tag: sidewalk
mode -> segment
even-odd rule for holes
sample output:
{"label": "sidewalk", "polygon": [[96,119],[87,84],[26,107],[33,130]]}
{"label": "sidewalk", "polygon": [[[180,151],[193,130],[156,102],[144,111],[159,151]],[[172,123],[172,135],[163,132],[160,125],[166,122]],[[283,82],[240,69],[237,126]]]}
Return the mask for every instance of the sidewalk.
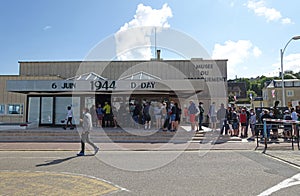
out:
{"label": "sidewalk", "polygon": [[[97,130],[91,138],[100,147],[102,151],[186,151],[196,151],[223,150],[255,150],[258,152],[263,152],[264,148],[264,143],[259,143],[259,148],[256,148],[256,141],[248,141],[245,139],[214,135],[209,128],[205,128],[204,135],[196,137],[195,133],[186,131],[189,127],[182,126],[183,129],[175,138],[174,133],[148,132],[143,131],[145,130],[129,130],[130,133],[122,131],[121,129],[113,129]],[[80,148],[80,138],[77,130],[64,130],[60,128],[36,128],[38,129],[22,130],[12,130],[0,131],[0,151],[78,151]],[[297,150],[293,151],[290,143],[273,143],[268,145],[266,155],[291,163],[300,167],[300,151]],[[139,141],[135,139],[141,138],[144,140]],[[22,141],[23,138],[32,139]],[[42,137],[45,141],[40,140]],[[131,141],[129,137],[133,137]],[[131,136],[127,134],[134,134]]]}
{"label": "sidewalk", "polygon": [[[104,129],[98,128],[94,128],[90,135],[92,140],[101,147],[101,149],[106,151],[119,150],[132,150],[136,151],[143,150],[157,151],[164,150],[211,150],[254,150],[256,145],[255,142],[249,142],[246,140],[235,137],[223,136],[220,137],[218,131],[211,131],[211,129],[204,127],[204,131],[195,133],[190,131],[189,132],[190,126],[181,126],[180,130],[176,132],[166,132],[154,130],[135,129],[129,128],[124,130],[111,128]],[[16,130],[4,130],[0,131],[0,150],[19,150],[23,151],[38,150],[43,150],[54,151],[58,150],[77,151],[80,147],[80,135],[79,137],[80,128],[77,130],[63,130],[62,128],[44,127],[40,127],[36,129]]]}

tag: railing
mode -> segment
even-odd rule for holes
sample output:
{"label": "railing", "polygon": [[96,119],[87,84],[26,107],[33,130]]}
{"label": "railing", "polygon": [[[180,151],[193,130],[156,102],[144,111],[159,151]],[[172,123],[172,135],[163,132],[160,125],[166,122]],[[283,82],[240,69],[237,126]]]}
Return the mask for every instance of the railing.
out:
{"label": "railing", "polygon": [[[263,129],[263,135],[265,148],[264,151],[265,152],[268,146],[267,128],[267,126],[272,126],[271,130],[272,128],[273,130],[273,126],[279,126],[277,127],[279,130],[279,127],[281,124],[283,128],[285,124],[286,125],[289,124],[293,125],[300,124],[300,121],[291,120],[273,119],[269,119],[265,118],[267,119],[263,119],[263,125],[262,123]],[[299,129],[298,131],[294,130],[294,135],[293,133],[293,129],[292,127],[291,134],[292,132],[291,137],[292,148],[294,151],[294,142],[297,141],[298,150],[300,149],[299,142]],[[257,147],[259,146],[258,135],[257,133]],[[273,122],[277,124],[267,124],[267,122]]]}

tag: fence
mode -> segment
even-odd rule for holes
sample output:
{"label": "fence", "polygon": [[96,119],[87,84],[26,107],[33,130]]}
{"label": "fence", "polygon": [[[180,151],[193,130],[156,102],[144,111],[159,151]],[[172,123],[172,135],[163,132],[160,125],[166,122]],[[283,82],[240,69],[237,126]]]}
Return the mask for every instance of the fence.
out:
{"label": "fence", "polygon": [[[263,125],[262,123],[263,129],[263,135],[265,148],[264,151],[266,151],[268,142],[267,131],[267,126],[273,125],[271,124],[267,124],[267,122],[272,122],[277,124],[274,124],[278,126],[282,123],[283,126],[287,124],[296,125],[296,124],[300,124],[300,121],[291,120],[273,119],[263,119]],[[294,142],[297,141],[298,150],[300,149],[299,142],[299,131],[294,132],[294,134],[293,135],[293,131],[291,131],[291,138],[292,148],[294,151]],[[258,135],[257,133],[257,147],[259,146]]]}

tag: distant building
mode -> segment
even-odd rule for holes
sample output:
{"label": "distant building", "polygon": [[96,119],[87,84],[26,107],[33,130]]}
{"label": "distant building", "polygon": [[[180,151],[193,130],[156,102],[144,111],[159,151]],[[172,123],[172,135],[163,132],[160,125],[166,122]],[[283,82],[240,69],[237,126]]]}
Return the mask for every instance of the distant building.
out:
{"label": "distant building", "polygon": [[[270,107],[274,106],[274,102],[278,100],[279,100],[281,104],[282,98],[282,81],[280,80],[273,80],[265,83],[265,85],[262,91],[263,97],[262,95],[263,99],[264,106],[269,107]],[[286,104],[289,108],[290,107],[297,105],[300,100],[300,80],[298,79],[285,79],[284,81]]]}
{"label": "distant building", "polygon": [[239,101],[243,102],[247,100],[248,100],[247,95],[247,93],[246,82],[228,82],[228,96],[230,96],[234,97],[234,95],[238,102]]}

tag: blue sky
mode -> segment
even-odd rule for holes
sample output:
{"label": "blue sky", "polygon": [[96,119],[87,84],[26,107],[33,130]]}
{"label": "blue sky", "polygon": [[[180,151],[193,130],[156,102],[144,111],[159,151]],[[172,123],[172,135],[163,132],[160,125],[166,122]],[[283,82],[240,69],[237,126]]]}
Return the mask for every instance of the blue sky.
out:
{"label": "blue sky", "polygon": [[[0,0],[0,19],[1,23],[0,42],[1,74],[18,74],[18,61],[37,60],[47,61],[66,60],[83,60],[89,52],[93,48],[102,41],[112,36],[122,28],[137,27],[150,24],[166,26],[189,36],[201,45],[212,58],[223,58],[228,59],[228,78],[241,77],[254,77],[262,75],[277,75],[280,67],[280,48],[283,48],[290,38],[296,35],[300,35],[300,18],[299,13],[300,1],[296,0],[277,1],[271,0],[189,0],[186,1],[168,0],[143,1],[139,0],[112,0],[108,1],[92,0],[45,0],[41,1],[33,0]],[[284,59],[284,70],[300,71],[300,40],[290,42],[285,52]],[[166,53],[162,53],[163,58]],[[198,57],[202,57],[200,53]]]}

